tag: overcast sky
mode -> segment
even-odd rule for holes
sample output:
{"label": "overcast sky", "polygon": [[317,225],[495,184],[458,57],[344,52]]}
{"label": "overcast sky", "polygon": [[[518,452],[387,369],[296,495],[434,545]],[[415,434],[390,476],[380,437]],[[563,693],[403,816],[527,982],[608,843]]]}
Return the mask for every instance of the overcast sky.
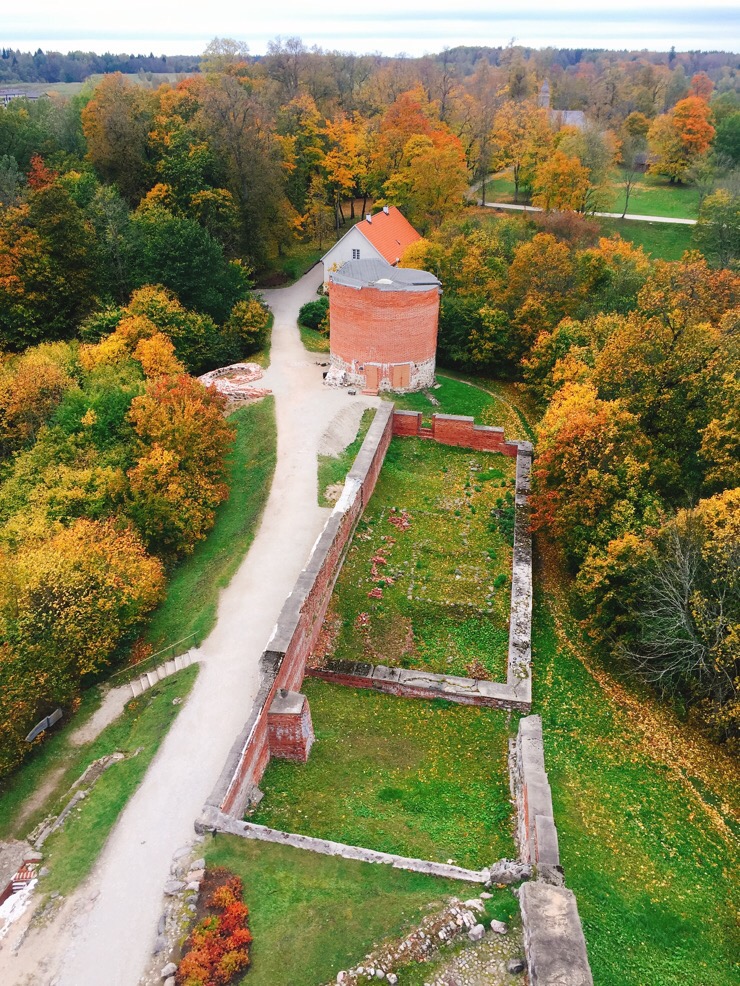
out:
{"label": "overcast sky", "polygon": [[493,0],[373,0],[354,6],[317,0],[275,0],[262,3],[228,0],[128,0],[124,3],[102,3],[98,0],[80,0],[63,4],[56,0],[27,0],[13,4],[8,0],[0,17],[0,44],[25,50],[83,50],[163,54],[198,54],[213,37],[231,37],[248,43],[252,54],[264,53],[269,39],[299,35],[307,45],[346,51],[418,55],[460,45],[505,45],[513,38],[520,44],[538,47],[593,47],[664,50],[711,49],[740,50],[740,6],[736,0],[709,0],[706,8],[696,0],[511,0],[507,4]]}

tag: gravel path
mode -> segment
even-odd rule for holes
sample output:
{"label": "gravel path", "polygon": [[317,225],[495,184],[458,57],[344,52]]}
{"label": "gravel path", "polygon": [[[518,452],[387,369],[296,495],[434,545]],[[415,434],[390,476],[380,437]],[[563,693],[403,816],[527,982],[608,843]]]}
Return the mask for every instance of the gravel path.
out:
{"label": "gravel path", "polygon": [[28,932],[19,950],[0,953],[0,979],[5,984],[32,982],[36,986],[134,986],[150,957],[163,901],[162,893],[174,851],[194,838],[193,825],[222,768],[233,741],[247,718],[258,687],[258,661],[284,603],[330,511],[317,505],[317,453],[328,426],[338,414],[345,421],[347,408],[357,422],[364,407],[378,405],[378,398],[349,397],[345,391],[324,387],[316,356],[304,351],[295,322],[300,305],[314,297],[323,274],[320,265],[291,287],[264,293],[275,314],[271,360],[263,382],[275,395],[278,432],[277,466],[265,513],[252,546],[228,588],[221,594],[216,627],[194,656],[202,666],[189,699],[165,739],[146,776],[119,819],[90,878],[45,928]]}

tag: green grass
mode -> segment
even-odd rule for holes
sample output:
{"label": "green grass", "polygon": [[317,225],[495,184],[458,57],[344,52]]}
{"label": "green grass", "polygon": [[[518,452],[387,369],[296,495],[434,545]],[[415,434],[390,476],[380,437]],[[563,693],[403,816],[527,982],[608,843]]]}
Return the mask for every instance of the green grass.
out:
{"label": "green grass", "polygon": [[[571,652],[558,642],[552,621],[539,600],[533,642],[536,712],[543,716],[546,759],[553,791],[554,809],[567,885],[576,892],[595,982],[602,986],[727,986],[737,983],[738,938],[732,911],[737,909],[737,830],[731,832],[732,770],[719,750],[712,754],[707,743],[701,758],[683,727],[673,723],[673,757],[664,730],[670,714],[654,708],[649,697],[639,697],[605,677],[609,695]],[[694,776],[701,770],[704,781]]]}
{"label": "green grass", "polygon": [[356,690],[307,679],[302,687],[309,699],[316,740],[306,765],[272,759],[260,784],[266,796],[249,820],[272,827],[398,854],[440,861],[451,858],[461,866],[479,868],[513,853],[507,767],[508,719],[506,712],[441,702],[408,700],[365,690]]}
{"label": "green grass", "polygon": [[237,438],[229,460],[229,474],[230,498],[218,509],[215,525],[205,540],[197,545],[193,554],[176,566],[169,578],[166,599],[154,613],[147,637],[156,650],[193,633],[197,642],[204,639],[215,623],[219,591],[229,583],[252,542],[269,492],[276,459],[276,430],[273,398],[269,397],[259,402],[240,409],[229,418],[237,428]]}
{"label": "green grass", "polygon": [[[319,986],[333,981],[340,970],[359,964],[378,941],[401,936],[416,927],[432,907],[441,907],[450,895],[465,900],[476,892],[473,886],[380,866],[318,855],[289,847],[219,835],[205,844],[205,855],[208,865],[225,867],[237,873],[244,881],[244,899],[250,910],[250,927],[254,940],[251,950],[252,966],[242,981],[250,986]],[[513,896],[506,891],[494,892],[494,899],[488,902],[491,913],[505,915]]]}
{"label": "green grass", "polygon": [[603,236],[610,236],[617,232],[623,239],[643,248],[645,252],[655,259],[672,261],[681,259],[684,252],[692,248],[693,226],[680,224],[656,223],[615,219],[598,219]]}
{"label": "green grass", "polygon": [[[442,446],[419,439],[399,438],[392,440],[375,491],[359,525],[338,580],[326,622],[322,650],[317,648],[317,657],[327,654],[338,658],[483,678],[481,665],[493,680],[504,679],[507,652],[512,546],[514,458]],[[410,529],[400,531],[392,522],[404,510],[410,514]],[[380,587],[382,599],[367,595]],[[491,510],[501,510],[501,517],[491,517]]]}
{"label": "green grass", "polygon": [[[667,178],[642,173],[631,190],[627,210],[629,214],[658,216],[674,218],[697,218],[700,204],[700,191],[691,185],[671,184]],[[615,212],[621,214],[624,210],[625,195],[622,172],[618,170],[613,181],[614,191],[613,199],[606,208],[600,211]]]}
{"label": "green grass", "polygon": [[[627,210],[629,214],[656,216],[671,218],[697,218],[700,204],[700,191],[691,185],[671,185],[668,179],[643,173],[638,178],[631,191]],[[506,173],[489,179],[486,186],[486,202],[512,203],[514,199],[514,184]],[[616,171],[613,178],[611,198],[600,211],[621,214],[624,210],[625,193],[621,171]],[[524,204],[526,200],[520,189],[519,204]]]}
{"label": "green grass", "polygon": [[375,414],[375,409],[366,409],[362,415],[356,437],[350,445],[337,456],[318,455],[318,500],[320,506],[332,506],[334,501],[326,499],[325,492],[327,487],[344,483],[347,475],[360,449]]}
{"label": "green grass", "polygon": [[[96,782],[90,793],[69,816],[62,829],[48,838],[43,847],[44,863],[51,871],[39,887],[44,891],[70,892],[90,872],[116,820],[140,782],[181,707],[172,703],[175,698],[187,698],[199,668],[195,665],[157,684],[140,698],[129,703],[123,713],[93,741],[82,747],[74,747],[68,741],[69,732],[62,732],[48,739],[34,759],[17,771],[0,798],[0,816],[3,820],[2,837],[24,837],[45,815],[58,813],[70,799],[69,788],[90,763],[119,750],[127,755],[125,759],[109,767]],[[45,801],[19,826],[16,821],[26,799],[31,796],[52,769],[60,775]],[[74,729],[81,724],[75,719]]]}
{"label": "green grass", "polygon": [[330,350],[330,341],[328,336],[322,333],[299,324],[299,329],[301,340],[305,349],[310,352],[323,353],[328,353]]}

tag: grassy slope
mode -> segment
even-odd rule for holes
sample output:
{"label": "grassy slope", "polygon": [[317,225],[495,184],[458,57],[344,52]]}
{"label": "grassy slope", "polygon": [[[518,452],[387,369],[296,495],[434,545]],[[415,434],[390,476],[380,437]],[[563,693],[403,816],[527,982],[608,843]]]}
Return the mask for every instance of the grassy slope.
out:
{"label": "grassy slope", "polygon": [[[511,494],[515,465],[511,458],[442,446],[416,439],[405,438],[392,441],[374,495],[363,517],[338,580],[327,623],[329,637],[326,651],[340,658],[416,668],[465,676],[480,676],[470,662],[481,662],[493,680],[504,679],[507,648],[512,545],[509,530],[491,524],[490,511],[499,506],[513,514],[504,497]],[[390,521],[399,510],[409,510],[411,528],[399,532]],[[394,578],[394,585],[382,585],[382,599],[368,597],[384,577]],[[372,576],[373,560],[383,551],[388,563],[376,562],[378,577]],[[358,613],[367,613],[366,626],[357,626]]]}
{"label": "grassy slope", "polygon": [[229,460],[230,497],[218,510],[215,524],[207,539],[199,543],[192,556],[181,562],[170,575],[166,599],[154,614],[148,634],[150,642],[157,648],[194,633],[198,643],[208,634],[215,622],[219,591],[228,584],[253,540],[269,491],[276,458],[276,430],[273,398],[269,397],[262,401],[239,410],[229,419],[237,428],[237,439]]}
{"label": "grassy slope", "polygon": [[737,981],[732,966],[738,943],[732,913],[733,873],[737,873],[738,854],[731,827],[732,776],[737,774],[721,752],[699,740],[648,697],[624,687],[596,666],[591,674],[566,643],[578,634],[556,609],[555,619],[540,599],[533,640],[536,712],[543,716],[546,758],[553,789],[554,807],[567,883],[577,894],[595,980],[600,986],[684,986],[729,986]]}
{"label": "grassy slope", "polygon": [[332,506],[334,502],[326,500],[324,493],[328,486],[343,483],[360,449],[375,414],[375,409],[366,409],[363,413],[356,438],[339,456],[318,455],[318,500],[320,506]]}
{"label": "grassy slope", "polygon": [[389,852],[442,861],[452,858],[460,865],[478,868],[513,852],[507,766],[508,716],[495,710],[402,699],[370,691],[356,690],[307,679],[302,686],[309,699],[317,742],[306,765],[272,760],[260,785],[266,794],[251,820],[269,826]]}
{"label": "grassy slope", "polygon": [[302,342],[305,349],[310,352],[319,353],[328,353],[330,349],[329,337],[315,330],[299,324],[299,330]]}
{"label": "grassy slope", "polygon": [[[23,836],[46,814],[56,814],[69,799],[69,787],[93,761],[117,751],[125,753],[128,758],[111,766],[98,780],[90,793],[72,813],[61,830],[48,838],[44,846],[44,864],[52,871],[41,883],[41,890],[68,893],[89,873],[117,818],[136,789],[180,709],[172,699],[187,697],[199,668],[193,666],[155,685],[140,699],[130,702],[121,716],[101,733],[96,740],[79,748],[70,745],[65,734],[60,734],[44,745],[43,753],[19,772],[0,801],[0,816],[3,820],[2,836]],[[42,776],[38,771],[43,759],[43,771],[57,769],[61,772],[58,782],[42,806],[18,829],[13,822],[27,795],[31,795]]]}
{"label": "grassy slope", "polygon": [[[338,971],[359,963],[374,945],[385,938],[400,935],[416,925],[434,902],[441,904],[449,895],[466,899],[474,892],[470,884],[462,884],[380,866],[321,856],[289,847],[255,842],[220,835],[206,844],[205,854],[209,865],[229,867],[244,879],[244,898],[250,910],[250,928],[254,937],[251,968],[243,982],[252,986],[317,986],[334,980]],[[510,894],[496,891],[491,910],[505,918]]]}

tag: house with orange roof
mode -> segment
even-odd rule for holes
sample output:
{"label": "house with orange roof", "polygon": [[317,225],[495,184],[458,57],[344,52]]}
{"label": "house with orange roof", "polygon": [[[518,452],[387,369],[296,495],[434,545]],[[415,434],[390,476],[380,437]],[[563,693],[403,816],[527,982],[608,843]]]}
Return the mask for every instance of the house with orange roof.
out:
{"label": "house with orange roof", "polygon": [[324,269],[324,282],[328,283],[330,273],[337,271],[348,261],[357,260],[382,260],[392,266],[396,266],[406,248],[421,238],[419,234],[398,209],[394,206],[385,206],[379,213],[368,215],[348,231],[322,258]]}

